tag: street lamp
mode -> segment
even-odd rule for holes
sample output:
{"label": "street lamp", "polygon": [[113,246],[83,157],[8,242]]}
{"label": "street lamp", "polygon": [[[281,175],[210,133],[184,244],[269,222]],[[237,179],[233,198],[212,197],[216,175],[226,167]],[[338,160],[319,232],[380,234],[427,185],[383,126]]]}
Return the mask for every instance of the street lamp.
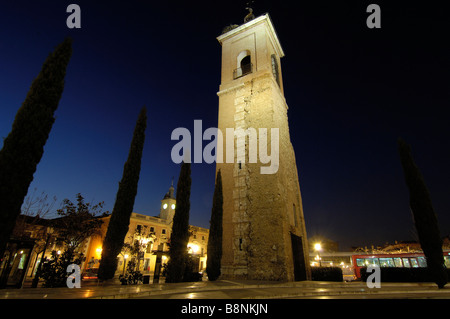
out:
{"label": "street lamp", "polygon": [[188,244],[189,253],[197,254],[197,253],[200,249],[200,247],[196,244]]}
{"label": "street lamp", "polygon": [[124,263],[123,272],[123,276],[125,274],[126,260],[129,256],[127,255],[129,254],[125,254],[124,257]]}
{"label": "street lamp", "polygon": [[322,266],[321,263],[320,251],[322,251],[322,247],[320,243],[315,243],[314,246],[314,248],[318,255],[317,254],[317,259],[319,260],[319,264],[320,268]]}
{"label": "street lamp", "polygon": [[53,234],[54,229],[51,227],[47,227],[46,232],[47,230],[47,236],[46,241],[44,246],[39,264],[34,278],[32,282],[32,288],[37,288],[37,284],[38,286],[40,272],[42,268],[42,266],[44,259],[45,253],[51,237],[52,232]]}

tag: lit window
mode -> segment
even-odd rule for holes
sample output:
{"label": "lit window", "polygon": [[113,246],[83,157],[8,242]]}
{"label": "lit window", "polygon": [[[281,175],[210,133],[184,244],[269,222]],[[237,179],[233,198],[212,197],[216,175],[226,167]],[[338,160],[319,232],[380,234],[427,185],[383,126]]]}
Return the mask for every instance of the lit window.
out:
{"label": "lit window", "polygon": [[412,267],[414,268],[418,268],[419,266],[419,265],[416,258],[412,258],[410,259]]}
{"label": "lit window", "polygon": [[403,263],[404,267],[409,268],[411,267],[410,263],[408,258],[402,258]]}
{"label": "lit window", "polygon": [[365,266],[364,259],[360,258],[357,258],[356,261],[358,267],[363,267]]}
{"label": "lit window", "polygon": [[380,266],[378,258],[366,258],[365,261],[366,266],[374,265],[379,266]]}
{"label": "lit window", "polygon": [[394,257],[394,261],[395,267],[403,267],[402,263],[401,258],[397,258],[399,257],[395,258]]}
{"label": "lit window", "polygon": [[446,267],[449,268],[450,268],[450,256],[444,256],[445,264]]}
{"label": "lit window", "polygon": [[395,265],[392,258],[379,258],[381,268],[382,267],[395,267]]}
{"label": "lit window", "polygon": [[425,257],[418,257],[418,259],[419,267],[423,267],[423,268],[427,267],[427,263]]}

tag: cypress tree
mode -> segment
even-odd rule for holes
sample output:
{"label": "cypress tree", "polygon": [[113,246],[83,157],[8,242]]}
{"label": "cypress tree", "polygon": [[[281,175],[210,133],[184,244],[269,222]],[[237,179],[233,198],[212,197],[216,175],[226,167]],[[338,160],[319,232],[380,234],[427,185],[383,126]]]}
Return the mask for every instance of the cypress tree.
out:
{"label": "cypress tree", "polygon": [[170,258],[167,267],[166,282],[170,282],[170,283],[183,281],[183,276],[185,272],[188,261],[188,249],[187,247],[189,239],[189,223],[190,201],[191,179],[191,164],[183,162],[181,166],[180,174],[177,185],[176,196],[176,207],[173,222],[169,253]]}
{"label": "cypress tree", "polygon": [[146,123],[147,121],[146,109],[144,106],[139,114],[133,136],[127,161],[124,166],[123,174],[116,197],[115,204],[110,219],[106,235],[103,243],[101,259],[97,277],[101,280],[113,279],[117,266],[117,255],[121,252],[128,229],[137,191],[141,166],[141,162],[145,138]]}
{"label": "cypress tree", "polygon": [[66,71],[72,52],[72,42],[70,38],[66,38],[46,59],[39,74],[32,83],[25,100],[16,115],[11,131],[4,141],[3,147],[0,152],[0,257],[2,256],[15,224],[16,218],[20,214],[22,205],[27,193],[37,167],[43,155],[45,145],[55,120],[54,116],[64,89],[64,82]]}
{"label": "cypress tree", "polygon": [[211,216],[210,227],[210,231],[208,240],[207,251],[208,256],[207,261],[207,266],[206,271],[208,275],[208,279],[211,281],[215,281],[220,276],[221,272],[222,244],[223,229],[222,225],[223,211],[223,197],[222,184],[221,171],[219,170],[217,174],[215,188],[213,198],[213,202]]}
{"label": "cypress tree", "polygon": [[412,211],[415,225],[421,246],[427,261],[427,267],[435,282],[439,288],[443,288],[448,280],[444,262],[442,246],[443,242],[441,237],[436,214],[433,208],[430,195],[420,171],[416,165],[411,154],[411,149],[402,138],[398,138],[398,148],[407,186],[409,190],[410,198],[410,207]]}

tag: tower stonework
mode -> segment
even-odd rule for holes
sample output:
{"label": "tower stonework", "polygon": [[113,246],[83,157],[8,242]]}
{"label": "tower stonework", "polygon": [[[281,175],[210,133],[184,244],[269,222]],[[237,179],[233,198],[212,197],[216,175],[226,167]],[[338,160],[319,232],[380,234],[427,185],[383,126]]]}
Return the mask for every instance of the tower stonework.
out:
{"label": "tower stonework", "polygon": [[[216,170],[221,170],[223,185],[223,234],[222,279],[244,279],[289,281],[310,279],[310,271],[305,224],[294,150],[290,140],[287,113],[288,109],[284,95],[280,61],[284,54],[269,16],[265,14],[240,26],[236,26],[217,38],[222,47],[222,61],[221,84],[218,94],[219,104],[218,127],[223,134],[223,162],[217,161]],[[275,173],[263,174],[261,169],[276,163],[261,162],[260,128],[267,128],[267,154],[275,154],[276,150],[271,148],[272,137],[271,128],[278,128],[279,152],[279,165],[275,169]],[[244,140],[225,134],[227,129],[233,128],[236,132],[249,129],[255,129],[257,133],[258,157],[256,162],[249,157],[252,146],[248,133]],[[226,147],[233,142],[233,155]],[[234,155],[233,163],[227,160],[227,150],[229,158]],[[244,150],[245,157],[240,156]]]}

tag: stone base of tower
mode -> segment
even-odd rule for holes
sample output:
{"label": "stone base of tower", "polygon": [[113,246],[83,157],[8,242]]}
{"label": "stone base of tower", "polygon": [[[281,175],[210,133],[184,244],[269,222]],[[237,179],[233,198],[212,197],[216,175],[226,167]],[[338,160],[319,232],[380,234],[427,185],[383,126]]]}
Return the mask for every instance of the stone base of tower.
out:
{"label": "stone base of tower", "polygon": [[248,270],[246,266],[225,266],[221,268],[221,274],[220,279],[223,280],[248,280]]}
{"label": "stone base of tower", "polygon": [[294,275],[284,269],[277,268],[269,269],[268,270],[266,266],[264,269],[250,269],[250,272],[247,266],[225,266],[221,268],[221,273],[220,280],[247,280],[270,281],[279,281],[281,282],[294,281]]}

